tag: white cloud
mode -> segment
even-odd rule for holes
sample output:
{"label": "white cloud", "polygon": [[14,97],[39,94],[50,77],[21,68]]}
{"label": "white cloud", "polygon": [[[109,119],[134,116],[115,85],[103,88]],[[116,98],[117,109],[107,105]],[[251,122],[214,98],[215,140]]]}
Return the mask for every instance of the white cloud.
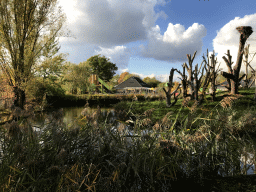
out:
{"label": "white cloud", "polygon": [[165,0],[130,0],[125,1],[115,0],[100,0],[94,1],[74,0],[70,1],[64,0],[60,2],[60,3],[67,15],[68,23],[68,28],[77,39],[65,38],[61,38],[61,42],[72,44],[81,44],[88,43],[108,47],[127,43],[139,40],[146,39],[146,35],[147,29],[153,26],[158,17],[166,17],[166,14],[162,11],[158,14],[155,13],[154,6],[158,4],[163,4]]}
{"label": "white cloud", "polygon": [[[126,68],[128,65],[129,59],[131,55],[137,55],[139,51],[138,47],[128,48],[123,45],[129,43],[147,39],[147,32],[151,27],[155,25],[155,21],[160,18],[167,18],[167,16],[162,10],[157,14],[153,8],[157,5],[165,5],[167,0],[129,0],[125,1],[115,0],[98,0],[94,1],[74,0],[62,0],[58,2],[63,9],[67,16],[67,22],[65,27],[70,31],[72,37],[60,37],[59,39],[61,47],[61,51],[70,53],[69,56],[69,60],[77,63],[86,60],[94,54],[101,54],[112,59],[110,60],[116,63],[121,68]],[[92,50],[88,50],[90,46]]]}
{"label": "white cloud", "polygon": [[[217,58],[219,62],[221,62],[220,68],[224,68],[223,69],[225,72],[227,68],[225,63],[223,59],[221,57],[226,56],[227,50],[230,50],[230,54],[232,55],[232,61],[234,62],[233,67],[235,64],[237,59],[237,55],[239,46],[239,41],[240,35],[238,31],[237,32],[236,27],[241,26],[250,26],[254,29],[256,29],[256,14],[252,14],[254,15],[247,15],[242,18],[236,17],[220,29],[217,33],[217,35],[213,41],[213,45],[214,49],[217,54]],[[254,41],[250,41],[250,39],[254,39],[255,41],[256,33],[256,32],[253,32],[246,42],[248,44],[250,44],[250,53],[252,53],[256,52],[256,48],[255,43],[252,42]],[[256,67],[256,62],[252,62],[253,66]],[[244,70],[244,66],[242,64],[242,70]],[[249,56],[249,61],[251,60]]]}
{"label": "white cloud", "polygon": [[118,70],[122,73],[127,72],[129,72],[129,69],[127,68],[123,69]]}
{"label": "white cloud", "polygon": [[[158,80],[162,82],[168,82],[169,80],[169,74],[166,74],[156,75],[153,73],[149,75],[146,75],[134,72],[134,73],[131,74],[135,74],[139,76],[140,76],[141,79],[143,79],[147,77],[154,78],[154,77]],[[174,74],[173,81],[181,81],[179,80],[181,79],[177,78],[181,76],[178,74]]]}
{"label": "white cloud", "polygon": [[192,54],[196,51],[198,52],[197,55],[200,55],[202,48],[203,43],[202,40],[203,37],[206,36],[206,30],[204,26],[197,23],[195,23],[190,27],[186,31],[183,25],[178,24],[174,25],[170,22],[164,35],[160,35],[160,28],[157,24],[155,27],[152,27],[148,34],[148,42],[147,46],[142,45],[140,46],[142,54],[142,56],[147,57],[154,58],[158,60],[168,61],[175,62],[186,60],[186,54]]}
{"label": "white cloud", "polygon": [[116,46],[112,48],[106,48],[100,47],[100,50],[96,50],[95,53],[95,54],[99,54],[104,55],[104,56],[109,58],[111,62],[115,63],[116,64],[118,68],[123,69],[127,67],[130,57],[131,54],[129,49],[127,47],[123,46]]}
{"label": "white cloud", "polygon": [[[169,74],[161,74],[163,75],[158,75],[157,74],[156,79],[162,82],[168,82],[169,80]],[[174,73],[173,80],[173,81],[177,81],[180,82],[180,78],[179,80],[180,75],[178,73]]]}

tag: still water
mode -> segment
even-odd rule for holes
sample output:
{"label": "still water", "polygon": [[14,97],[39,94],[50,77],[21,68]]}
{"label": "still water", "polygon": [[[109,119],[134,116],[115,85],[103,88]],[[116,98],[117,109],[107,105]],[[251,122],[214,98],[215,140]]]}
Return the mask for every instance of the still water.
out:
{"label": "still water", "polygon": [[[107,123],[113,125],[111,129],[112,132],[116,132],[118,130],[120,134],[124,137],[127,137],[128,140],[132,140],[128,137],[135,136],[137,136],[136,135],[130,126],[117,121],[117,117],[115,116],[115,112],[113,108],[101,108],[101,115],[103,120],[107,119]],[[61,119],[64,125],[71,128],[73,127],[77,127],[76,121],[80,118],[82,117],[81,114],[85,108],[86,107],[70,107],[66,108],[61,108],[63,109],[62,113],[63,115]],[[42,130],[44,126],[46,126],[49,122],[53,113],[50,112],[46,114],[37,114],[34,121],[32,124],[34,128],[34,130],[38,131]],[[98,110],[97,108],[87,108],[86,111],[87,114],[92,114]],[[140,134],[142,136],[147,134],[153,131],[143,130],[142,130]]]}

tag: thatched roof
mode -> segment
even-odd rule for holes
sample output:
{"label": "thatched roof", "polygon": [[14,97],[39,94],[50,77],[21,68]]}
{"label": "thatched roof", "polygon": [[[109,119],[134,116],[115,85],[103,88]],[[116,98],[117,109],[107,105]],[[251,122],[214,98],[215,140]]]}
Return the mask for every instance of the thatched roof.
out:
{"label": "thatched roof", "polygon": [[143,82],[140,78],[132,76],[133,77],[131,77],[125,81],[116,86],[115,85],[115,89],[119,89],[132,88],[136,89],[137,88],[142,88],[142,87],[146,88],[150,88],[150,87],[147,83]]}

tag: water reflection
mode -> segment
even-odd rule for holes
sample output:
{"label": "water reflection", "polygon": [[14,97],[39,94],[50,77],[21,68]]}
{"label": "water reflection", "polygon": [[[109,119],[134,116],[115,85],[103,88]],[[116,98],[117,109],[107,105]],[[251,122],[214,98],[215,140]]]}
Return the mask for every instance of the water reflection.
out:
{"label": "water reflection", "polygon": [[[76,122],[81,116],[82,111],[86,108],[83,107],[70,107],[66,108],[62,108],[62,117],[60,117],[63,123],[67,126],[76,125]],[[43,128],[44,126],[45,125],[49,123],[52,118],[52,112],[47,112],[49,113],[45,113],[37,114],[35,117],[33,124],[35,127],[39,127]],[[115,121],[115,116],[114,109],[110,108],[101,108],[101,114],[103,118],[105,118],[107,117],[107,113],[110,112],[108,116],[109,117],[109,121],[111,122]],[[87,113],[89,114],[93,114],[96,110],[97,112],[97,108],[87,108]]]}

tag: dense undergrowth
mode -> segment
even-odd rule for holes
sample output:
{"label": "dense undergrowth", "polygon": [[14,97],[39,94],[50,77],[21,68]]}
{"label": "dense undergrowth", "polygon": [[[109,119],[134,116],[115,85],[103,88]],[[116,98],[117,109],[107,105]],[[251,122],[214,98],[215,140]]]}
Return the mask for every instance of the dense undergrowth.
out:
{"label": "dense undergrowth", "polygon": [[[100,109],[92,114],[87,114],[86,109],[81,117],[73,127],[66,127],[62,121],[62,110],[56,111],[46,117],[49,123],[39,131],[34,131],[30,123],[33,116],[1,127],[0,134],[0,185],[1,191],[168,191],[187,190],[189,185],[190,191],[251,191],[255,189],[249,181],[237,182],[223,181],[221,177],[244,175],[250,167],[241,168],[241,157],[245,158],[251,154],[255,155],[255,143],[256,113],[253,100],[253,91],[241,91],[242,95],[224,97],[220,94],[215,102],[205,101],[201,107],[190,101],[186,103],[179,100],[173,108],[166,108],[164,101],[124,102],[115,106],[115,111],[123,125],[113,132],[113,125],[108,119],[101,116]],[[135,117],[133,135],[124,134],[125,121],[131,116]],[[146,134],[140,130],[149,130]],[[255,161],[254,156],[251,161]]]}

